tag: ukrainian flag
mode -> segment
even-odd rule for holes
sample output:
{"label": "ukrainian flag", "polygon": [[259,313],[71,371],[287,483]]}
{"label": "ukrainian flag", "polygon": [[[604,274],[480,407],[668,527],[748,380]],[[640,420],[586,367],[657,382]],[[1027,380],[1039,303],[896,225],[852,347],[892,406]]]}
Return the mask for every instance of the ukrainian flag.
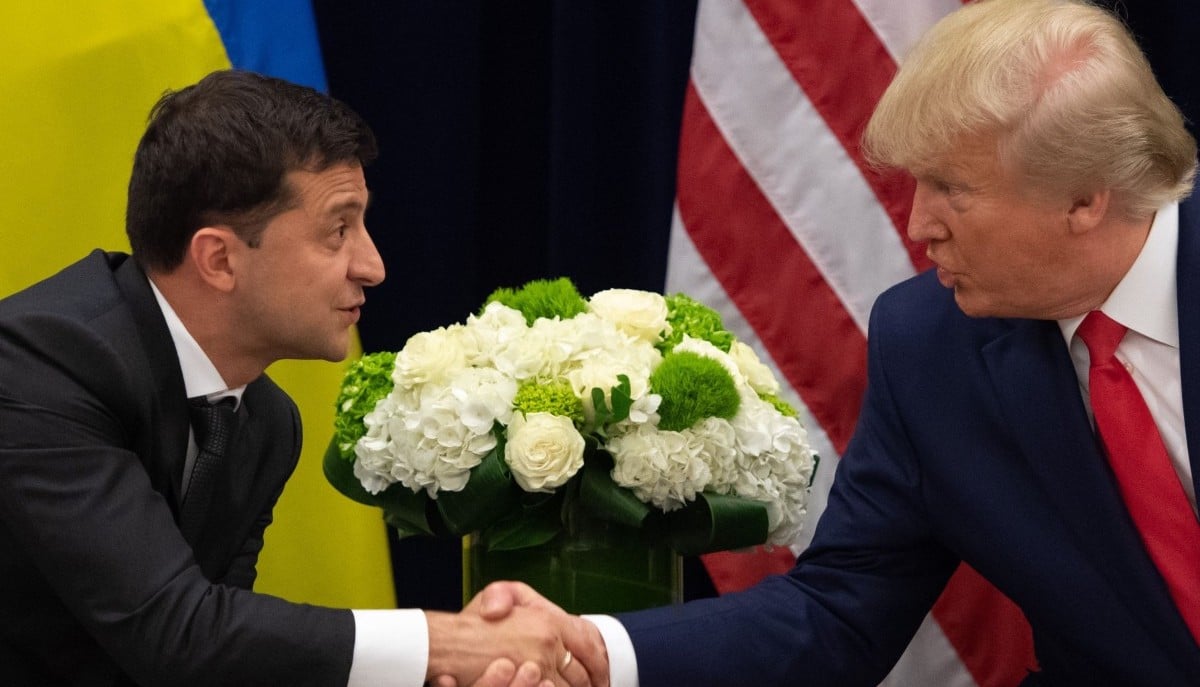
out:
{"label": "ukrainian flag", "polygon": [[[123,228],[126,187],[134,151],[152,105],[164,91],[192,84],[209,72],[231,66],[259,71],[324,90],[325,82],[309,0],[72,0],[66,3],[7,0],[0,8],[0,298],[51,274],[95,247],[128,251]],[[299,467],[283,493],[259,563],[258,590],[302,602],[357,608],[387,608],[395,605],[385,530],[377,510],[355,504],[336,493],[324,480],[320,461],[331,434],[334,399],[344,367],[316,361],[290,361],[273,366],[269,373],[299,404],[305,429],[305,447]]]}

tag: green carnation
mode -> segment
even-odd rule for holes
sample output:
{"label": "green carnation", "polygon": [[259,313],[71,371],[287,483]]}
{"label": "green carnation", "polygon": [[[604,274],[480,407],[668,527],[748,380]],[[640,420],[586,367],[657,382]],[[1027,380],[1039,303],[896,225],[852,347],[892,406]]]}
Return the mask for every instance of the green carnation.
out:
{"label": "green carnation", "polygon": [[798,411],[783,399],[773,394],[765,393],[759,393],[760,398],[771,405],[784,416],[793,418],[798,417]]}
{"label": "green carnation", "polygon": [[494,301],[522,312],[528,325],[532,325],[538,317],[568,319],[587,311],[587,303],[570,279],[564,277],[553,280],[533,280],[519,289],[503,288],[496,289],[488,298],[484,305]]}
{"label": "green carnation", "polygon": [[738,411],[740,400],[734,380],[726,369],[717,361],[691,352],[682,351],[668,354],[650,377],[651,390],[663,397],[658,412],[660,416],[659,429],[677,431],[688,428],[698,421],[708,417],[732,418]]}
{"label": "green carnation", "polygon": [[373,410],[377,402],[390,393],[394,385],[392,378],[396,353],[384,351],[363,356],[351,365],[344,376],[341,388],[335,404],[334,440],[343,459],[354,460],[354,446],[366,431],[362,421],[364,416]]}
{"label": "green carnation", "polygon": [[514,409],[522,412],[527,416],[532,413],[543,412],[568,418],[578,425],[582,425],[585,420],[583,404],[573,391],[571,385],[566,380],[556,380],[550,382],[540,383],[532,381],[523,382],[519,387],[513,402]]}
{"label": "green carnation", "polygon": [[724,352],[728,352],[735,338],[733,334],[724,328],[720,314],[713,309],[683,294],[674,294],[666,297],[668,312],[667,320],[672,333],[657,346],[664,352],[669,352],[681,341],[685,335],[695,339],[708,341]]}

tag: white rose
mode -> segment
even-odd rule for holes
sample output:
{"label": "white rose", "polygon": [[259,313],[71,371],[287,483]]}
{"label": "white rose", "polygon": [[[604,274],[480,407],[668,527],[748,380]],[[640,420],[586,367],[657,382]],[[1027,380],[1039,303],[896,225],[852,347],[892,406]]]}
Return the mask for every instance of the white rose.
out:
{"label": "white rose", "polygon": [[564,484],[583,466],[584,440],[569,418],[542,412],[535,412],[525,416],[521,413],[514,413],[508,428],[508,441],[505,447],[505,459],[522,489],[529,492],[552,492],[555,488]]}
{"label": "white rose", "polygon": [[618,328],[630,335],[653,344],[658,342],[667,326],[668,310],[664,296],[652,292],[628,289],[611,289],[595,293],[589,301],[590,310],[602,318],[616,324]]}
{"label": "white rose", "polygon": [[780,388],[780,384],[768,366],[762,363],[753,348],[740,341],[735,341],[730,348],[729,355],[745,377],[751,387],[757,392],[778,395]]}
{"label": "white rose", "polygon": [[468,351],[464,348],[463,329],[461,325],[414,334],[396,357],[393,379],[398,386],[408,387],[431,382],[441,382],[466,365]]}

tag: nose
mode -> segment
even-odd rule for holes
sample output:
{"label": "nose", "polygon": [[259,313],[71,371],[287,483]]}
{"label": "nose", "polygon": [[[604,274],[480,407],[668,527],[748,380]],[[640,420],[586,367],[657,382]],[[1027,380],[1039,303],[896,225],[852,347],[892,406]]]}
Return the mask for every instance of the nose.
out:
{"label": "nose", "polygon": [[944,222],[940,220],[939,206],[943,199],[937,189],[928,181],[918,180],[914,194],[907,230],[907,235],[913,242],[922,243],[948,238],[948,230]]}
{"label": "nose", "polygon": [[361,231],[356,233],[356,245],[354,254],[349,266],[349,276],[352,280],[365,286],[374,286],[382,282],[385,276],[385,268],[381,257],[373,241],[364,226]]}

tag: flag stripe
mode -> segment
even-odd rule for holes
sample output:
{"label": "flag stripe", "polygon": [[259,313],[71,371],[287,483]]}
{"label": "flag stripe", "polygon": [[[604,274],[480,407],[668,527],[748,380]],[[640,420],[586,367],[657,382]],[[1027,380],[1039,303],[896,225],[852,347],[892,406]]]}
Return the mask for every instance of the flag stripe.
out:
{"label": "flag stripe", "polygon": [[[863,125],[896,69],[896,60],[937,17],[959,5],[957,0],[921,0],[916,7],[874,0],[813,0],[802,4],[778,0],[702,1],[698,12],[691,81],[686,97],[668,287],[696,294],[721,311],[732,331],[765,354],[815,418],[814,441],[826,440],[836,452],[821,448],[825,457],[810,499],[808,527],[796,544],[804,547],[822,510],[836,459],[850,436],[865,378],[865,327],[873,299],[884,289],[928,266],[921,247],[907,242],[903,234],[911,204],[912,180],[905,175],[879,175],[868,167],[858,146]],[[1015,607],[967,567],[957,572],[888,684],[930,684],[920,676],[937,676],[936,685],[1015,685],[1033,659],[1027,628]],[[722,592],[742,587],[754,576],[745,570],[756,566],[759,577],[780,565],[758,553],[756,557],[714,556],[704,560]]]}
{"label": "flag stripe", "polygon": [[899,63],[924,32],[941,17],[962,5],[964,0],[923,0],[919,2],[896,2],[896,0],[852,0],[888,52],[894,62]]}
{"label": "flag stripe", "polygon": [[[742,341],[753,348],[777,379],[786,379],[752,327],[746,321],[713,275],[696,249],[680,217],[677,206],[673,215],[667,276],[667,293],[685,292],[721,313],[724,325]],[[816,470],[807,505],[807,513],[820,513],[824,510],[838,455],[820,423],[811,421],[812,414],[792,386],[784,384],[780,395],[796,408],[804,422],[811,447],[821,459],[828,461],[828,467]],[[795,554],[807,547],[811,540],[815,518],[806,518],[803,529],[790,547]],[[720,590],[745,588],[749,584],[738,587],[716,586]],[[754,564],[747,562],[738,566],[744,569],[753,569]]]}
{"label": "flag stripe", "polygon": [[1037,663],[1031,633],[1024,615],[1018,607],[969,566],[961,564],[932,609],[932,615],[977,683],[982,686],[1018,684]]}
{"label": "flag stripe", "polygon": [[[885,209],[914,268],[923,269],[930,265],[923,246],[910,242],[904,232],[910,211],[914,185],[909,175],[896,171],[881,172],[870,167],[861,153],[860,139],[871,112],[896,72],[896,64],[858,9],[846,0],[811,0],[805,3],[774,0],[747,0],[747,6],[790,72],[872,190],[879,204]],[[854,76],[854,88],[846,88],[844,84],[827,77],[832,65]]]}
{"label": "flag stripe", "polygon": [[899,236],[860,171],[801,89],[742,2],[700,3],[691,81],[722,136],[756,184],[859,327],[864,333],[872,302],[881,290],[915,273]]}
{"label": "flag stripe", "polygon": [[840,454],[848,442],[865,387],[865,337],[771,206],[721,136],[695,90],[689,87],[685,100],[685,123],[681,133],[678,194],[679,213],[700,255],[762,341],[788,381],[795,388]]}

